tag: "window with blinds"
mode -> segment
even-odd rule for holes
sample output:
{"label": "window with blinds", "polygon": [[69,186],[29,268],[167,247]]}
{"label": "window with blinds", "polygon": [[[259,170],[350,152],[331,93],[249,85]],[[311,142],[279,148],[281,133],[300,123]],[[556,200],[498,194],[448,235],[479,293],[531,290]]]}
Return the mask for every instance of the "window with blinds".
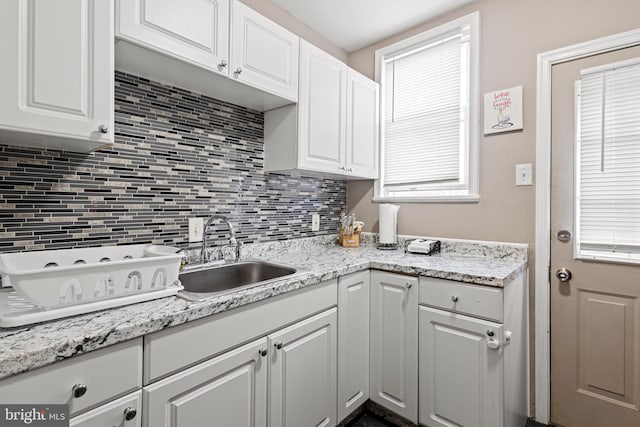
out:
{"label": "window with blinds", "polygon": [[640,60],[618,63],[583,71],[577,85],[576,116],[576,223],[577,227],[576,254],[579,258],[640,261]]}
{"label": "window with blinds", "polygon": [[408,198],[417,197],[469,195],[470,186],[469,155],[472,148],[470,144],[472,73],[472,49],[477,42],[473,36],[477,31],[477,13],[381,50],[378,54],[378,78],[383,93],[381,110],[382,134],[381,176],[378,185],[378,195],[384,198]]}

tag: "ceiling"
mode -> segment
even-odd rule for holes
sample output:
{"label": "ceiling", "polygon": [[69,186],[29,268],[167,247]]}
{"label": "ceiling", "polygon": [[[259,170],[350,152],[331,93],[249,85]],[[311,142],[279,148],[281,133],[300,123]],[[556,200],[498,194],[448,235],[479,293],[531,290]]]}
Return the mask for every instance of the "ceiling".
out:
{"label": "ceiling", "polygon": [[472,0],[324,0],[271,0],[286,10],[297,19],[308,25],[336,45],[348,52],[352,52],[393,35],[397,34],[449,11],[472,2]]}

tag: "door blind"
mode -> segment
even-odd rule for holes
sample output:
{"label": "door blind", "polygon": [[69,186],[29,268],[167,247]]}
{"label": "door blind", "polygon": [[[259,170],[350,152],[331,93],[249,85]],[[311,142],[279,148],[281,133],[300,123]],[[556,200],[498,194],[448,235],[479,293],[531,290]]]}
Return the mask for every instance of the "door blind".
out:
{"label": "door blind", "polygon": [[383,179],[385,185],[433,183],[460,179],[460,169],[461,148],[464,136],[464,123],[467,101],[463,101],[465,88],[464,83],[468,78],[468,28],[438,41],[417,47],[386,59],[383,64],[384,105],[384,152]]}
{"label": "door blind", "polygon": [[580,255],[606,252],[619,255],[640,253],[640,64],[633,64],[582,74],[579,89],[578,111],[577,188],[577,217],[578,233],[577,248]]}

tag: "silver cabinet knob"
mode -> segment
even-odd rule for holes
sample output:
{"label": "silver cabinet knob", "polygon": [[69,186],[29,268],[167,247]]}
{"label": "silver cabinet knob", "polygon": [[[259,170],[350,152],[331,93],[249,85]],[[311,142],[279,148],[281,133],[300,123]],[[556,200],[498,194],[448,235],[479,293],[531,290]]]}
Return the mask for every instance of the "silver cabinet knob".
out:
{"label": "silver cabinet knob", "polygon": [[353,170],[352,168],[348,168],[347,170],[350,174],[351,172],[352,174]]}
{"label": "silver cabinet knob", "polygon": [[136,409],[131,407],[127,407],[124,411],[124,417],[126,421],[129,421],[134,420],[137,414],[137,410]]}
{"label": "silver cabinet knob", "polygon": [[451,301],[455,303],[458,302],[459,299],[458,296],[451,296]]}
{"label": "silver cabinet knob", "polygon": [[101,133],[106,134],[110,131],[109,130],[108,126],[104,125],[100,125],[98,128],[100,132]]}
{"label": "silver cabinet knob", "polygon": [[487,329],[486,335],[490,337],[494,337],[495,336],[495,332],[493,330],[489,329],[488,331]]}
{"label": "silver cabinet knob", "polygon": [[228,64],[226,60],[222,60],[218,65],[219,68],[222,69],[226,68]]}
{"label": "silver cabinet knob", "polygon": [[409,282],[405,283],[405,285],[407,289],[411,289],[413,286],[413,284]]}
{"label": "silver cabinet knob", "polygon": [[80,398],[84,396],[86,394],[87,390],[87,386],[84,384],[75,384],[72,389],[72,394],[74,398]]}
{"label": "silver cabinet knob", "polygon": [[276,342],[275,344],[274,342],[274,347],[278,350],[282,349],[283,347],[283,343],[281,342]]}
{"label": "silver cabinet knob", "polygon": [[567,282],[571,280],[572,279],[572,275],[571,271],[566,268],[561,268],[557,270],[555,274],[557,278],[558,278],[560,282]]}
{"label": "silver cabinet knob", "polygon": [[258,352],[261,357],[263,357],[267,356],[268,352],[266,349],[259,349]]}
{"label": "silver cabinet knob", "polygon": [[242,69],[240,67],[236,67],[238,68],[234,71],[234,75],[237,77],[241,75],[242,73]]}
{"label": "silver cabinet knob", "polygon": [[341,166],[340,169],[342,171],[346,171],[346,167],[345,166]]}

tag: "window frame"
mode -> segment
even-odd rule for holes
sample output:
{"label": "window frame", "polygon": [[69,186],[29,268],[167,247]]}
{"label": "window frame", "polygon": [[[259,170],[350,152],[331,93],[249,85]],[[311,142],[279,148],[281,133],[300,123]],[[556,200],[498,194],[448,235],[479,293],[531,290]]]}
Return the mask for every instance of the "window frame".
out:
{"label": "window frame", "polygon": [[464,26],[469,26],[469,95],[467,137],[464,145],[461,166],[461,175],[464,181],[453,184],[429,184],[427,189],[419,191],[421,195],[399,196],[390,196],[386,194],[383,181],[384,173],[384,123],[383,98],[381,95],[379,108],[380,120],[380,142],[379,146],[380,172],[378,179],[374,183],[374,193],[373,202],[462,203],[475,203],[479,201],[479,169],[478,165],[479,131],[479,69],[480,19],[479,12],[476,11],[429,30],[376,50],[375,55],[375,79],[382,87],[382,68],[385,57],[394,56],[414,46],[430,44],[448,36],[453,32]]}

